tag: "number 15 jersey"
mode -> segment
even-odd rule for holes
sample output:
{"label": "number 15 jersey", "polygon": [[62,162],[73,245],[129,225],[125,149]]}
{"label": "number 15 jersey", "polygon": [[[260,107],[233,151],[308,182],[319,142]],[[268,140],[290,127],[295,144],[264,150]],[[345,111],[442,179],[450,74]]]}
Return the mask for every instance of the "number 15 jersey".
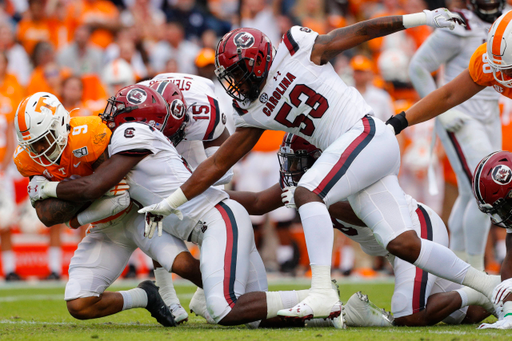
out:
{"label": "number 15 jersey", "polygon": [[238,115],[234,114],[235,126],[240,127],[254,127],[271,130],[280,130],[299,135],[318,147],[324,150],[339,137],[367,114],[371,113],[371,108],[367,105],[362,96],[355,88],[347,86],[337,74],[331,64],[317,65],[310,60],[312,49],[318,34],[309,28],[293,26],[283,37],[269,71],[266,83],[261,92],[259,98],[252,102],[248,101],[240,102],[234,100],[234,106]]}

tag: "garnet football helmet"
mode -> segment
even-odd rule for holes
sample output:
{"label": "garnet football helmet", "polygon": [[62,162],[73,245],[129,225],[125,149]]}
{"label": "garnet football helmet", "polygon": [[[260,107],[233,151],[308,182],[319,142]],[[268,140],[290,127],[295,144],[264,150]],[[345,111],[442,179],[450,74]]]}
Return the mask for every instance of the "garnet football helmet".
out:
{"label": "garnet football helmet", "polygon": [[512,88],[512,21],[512,10],[500,16],[495,22],[494,22],[489,31],[487,41],[487,60],[492,69],[495,80],[505,87]]}
{"label": "garnet football helmet", "polygon": [[478,17],[484,21],[489,23],[493,23],[501,14],[506,2],[505,0],[470,0],[469,2],[472,10]]}
{"label": "garnet football helmet", "polygon": [[478,204],[480,210],[490,216],[493,223],[501,227],[512,228],[512,153],[505,151],[498,151],[491,154],[482,159],[476,168],[473,178],[473,192]]}
{"label": "garnet football helmet", "polygon": [[103,120],[112,131],[124,123],[131,122],[139,122],[144,123],[157,129],[163,131],[169,119],[170,114],[167,103],[160,94],[150,87],[135,84],[125,87],[118,91],[116,95],[108,99],[108,103],[102,116]]}
{"label": "garnet football helmet", "polygon": [[278,155],[280,166],[281,179],[286,186],[296,186],[305,172],[310,168],[320,156],[322,152],[321,150],[304,139],[296,135],[288,133],[284,137]]}
{"label": "garnet football helmet", "polygon": [[215,72],[217,77],[224,88],[229,95],[236,100],[241,101],[248,99],[252,101],[258,98],[261,86],[266,79],[273,60],[274,51],[270,40],[265,34],[258,30],[253,28],[238,28],[226,34],[219,42],[216,49],[215,62],[216,69]]}
{"label": "garnet football helmet", "polygon": [[[70,130],[70,114],[53,94],[45,92],[38,92],[28,97],[20,103],[17,109],[15,117],[15,127],[17,138],[19,144],[37,164],[46,167],[54,164],[58,161],[64,150],[67,144],[68,135]],[[44,141],[45,138],[47,146],[43,152],[39,152],[33,147],[34,143]]]}
{"label": "garnet football helmet", "polygon": [[174,146],[176,146],[184,139],[184,131],[188,117],[186,114],[187,108],[185,99],[182,93],[176,84],[169,80],[160,80],[151,84],[150,87],[158,92],[162,96],[169,106],[170,115],[166,125],[163,130],[164,135],[170,139]]}

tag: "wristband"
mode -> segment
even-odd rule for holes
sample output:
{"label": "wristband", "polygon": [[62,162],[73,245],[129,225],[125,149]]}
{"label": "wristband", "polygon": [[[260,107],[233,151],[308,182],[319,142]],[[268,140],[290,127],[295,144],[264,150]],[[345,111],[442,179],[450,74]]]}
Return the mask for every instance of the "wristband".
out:
{"label": "wristband", "polygon": [[407,14],[402,16],[403,24],[403,25],[406,29],[409,28],[425,25],[427,22],[427,17],[425,13],[415,13],[413,14]]}
{"label": "wristband", "polygon": [[386,124],[390,125],[394,128],[395,134],[396,135],[397,135],[404,129],[408,126],[408,122],[406,118],[406,115],[404,111],[403,111],[397,115],[393,116],[390,117],[386,122]]}
{"label": "wristband", "polygon": [[47,197],[52,197],[57,198],[57,187],[59,183],[59,182],[54,181],[52,182],[48,182],[45,184],[44,185],[41,190],[43,195]]}
{"label": "wristband", "polygon": [[165,199],[169,205],[171,207],[174,209],[180,206],[188,201],[181,188],[180,186],[175,192]]}

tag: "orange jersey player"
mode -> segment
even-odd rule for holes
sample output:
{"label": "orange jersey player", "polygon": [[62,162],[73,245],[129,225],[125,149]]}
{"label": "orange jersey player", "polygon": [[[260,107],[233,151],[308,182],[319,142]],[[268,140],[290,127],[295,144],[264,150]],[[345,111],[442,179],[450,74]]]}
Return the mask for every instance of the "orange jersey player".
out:
{"label": "orange jersey player", "polygon": [[[69,118],[69,114],[55,96],[48,93],[40,92],[28,97],[20,104],[14,121],[19,143],[13,156],[16,167],[23,176],[32,178],[28,188],[29,192],[37,189],[38,178],[59,181],[72,176],[83,176],[90,175],[107,157],[107,148],[112,133],[99,117],[94,116]],[[116,197],[123,196],[122,205],[120,203],[121,197],[111,201],[110,209],[98,209],[99,202],[79,214],[76,213],[84,206],[56,200],[33,203],[41,220],[47,227],[70,220],[70,226],[74,228],[94,222],[101,223],[119,217],[129,206],[129,196],[122,184],[109,194]],[[57,212],[66,212],[65,216],[54,214]],[[112,197],[104,199],[104,204]]]}
{"label": "orange jersey player", "polygon": [[389,119],[386,123],[392,126],[397,134],[407,127],[435,117],[464,102],[487,87],[491,86],[498,92],[507,97],[512,98],[512,34],[512,11],[509,11],[498,18],[492,25],[487,37],[487,42],[478,47],[472,56],[468,68],[451,81],[432,92],[407,110]]}

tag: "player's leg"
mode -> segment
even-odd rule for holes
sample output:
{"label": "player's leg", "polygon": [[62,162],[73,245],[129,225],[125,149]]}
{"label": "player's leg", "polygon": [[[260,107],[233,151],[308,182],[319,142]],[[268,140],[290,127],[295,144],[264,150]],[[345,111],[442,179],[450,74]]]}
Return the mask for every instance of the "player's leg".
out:
{"label": "player's leg", "polygon": [[115,223],[111,223],[105,227],[93,227],[79,245],[71,261],[69,269],[69,280],[66,286],[65,295],[68,310],[72,316],[78,319],[88,319],[106,316],[125,310],[135,308],[146,308],[158,322],[165,326],[174,326],[175,322],[170,311],[165,305],[158,292],[158,288],[150,281],[144,281],[136,288],[125,291],[115,292],[104,292],[108,287],[118,278],[126,266],[130,256],[137,246],[127,235],[125,228],[129,228],[130,219],[136,215],[136,210],[132,210]]}
{"label": "player's leg", "polygon": [[13,182],[12,178],[5,174],[7,172],[0,172],[0,244],[3,275],[7,281],[11,281],[22,280],[16,272],[16,261],[14,251],[13,251],[11,230],[12,226],[15,222],[17,210],[16,209],[15,196]]}
{"label": "player's leg", "polygon": [[[307,290],[282,292],[247,292],[247,288],[256,289],[256,283],[261,287],[265,287],[265,282],[261,279],[263,267],[258,254],[253,252],[255,247],[250,220],[244,208],[238,203],[232,200],[224,200],[202,218],[208,228],[194,239],[201,245],[201,270],[207,307],[209,314],[215,322],[224,325],[236,325],[276,317],[278,310],[291,307],[296,304],[307,295]],[[250,273],[252,269],[258,272],[251,284]]]}
{"label": "player's leg", "polygon": [[[316,317],[323,317],[328,316],[334,307],[339,304],[336,293],[329,289],[331,285],[330,273],[333,242],[333,228],[327,206],[346,198],[351,195],[376,182],[386,175],[398,173],[399,165],[399,149],[396,139],[382,121],[366,116],[351,129],[330,145],[310,169],[302,177],[295,192],[295,201],[297,205],[303,226],[312,272],[311,293],[306,302],[302,302],[291,312],[282,312],[284,316],[302,316],[312,314]],[[403,197],[403,206],[407,206]],[[302,312],[296,314],[298,309]]]}

